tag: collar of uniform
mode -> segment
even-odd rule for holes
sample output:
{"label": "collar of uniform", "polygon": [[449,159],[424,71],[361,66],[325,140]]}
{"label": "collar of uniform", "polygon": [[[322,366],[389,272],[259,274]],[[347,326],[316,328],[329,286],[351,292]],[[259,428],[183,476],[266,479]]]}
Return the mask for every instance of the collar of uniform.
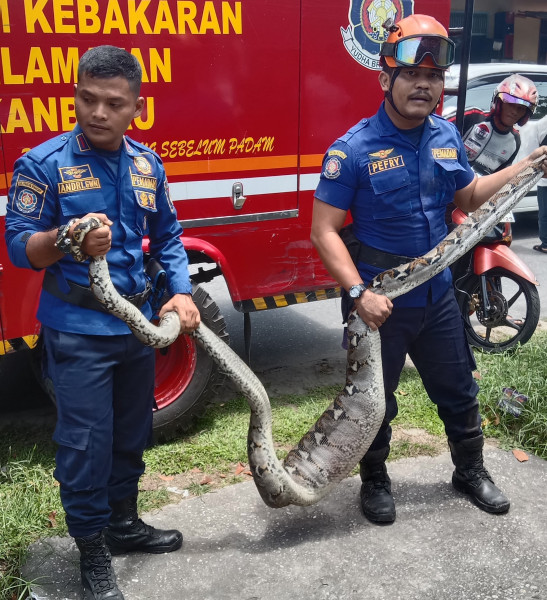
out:
{"label": "collar of uniform", "polygon": [[72,141],[73,152],[76,154],[86,155],[92,152],[92,147],[85,136],[80,126],[76,125],[72,132],[73,136]]}
{"label": "collar of uniform", "polygon": [[[75,154],[85,155],[94,151],[93,146],[88,141],[80,126],[77,124],[73,130],[73,150]],[[128,139],[124,134],[122,142],[122,151],[133,156],[140,153],[130,145]]]}
{"label": "collar of uniform", "polygon": [[130,142],[134,141],[124,135],[123,139],[122,146],[127,154],[132,156],[136,156],[141,154],[141,151],[133,146]]}
{"label": "collar of uniform", "polygon": [[[398,135],[399,131],[393,123],[385,110],[385,99],[378,110],[379,136],[385,136]],[[439,125],[436,120],[431,114],[425,119],[425,126],[430,129],[438,129]]]}

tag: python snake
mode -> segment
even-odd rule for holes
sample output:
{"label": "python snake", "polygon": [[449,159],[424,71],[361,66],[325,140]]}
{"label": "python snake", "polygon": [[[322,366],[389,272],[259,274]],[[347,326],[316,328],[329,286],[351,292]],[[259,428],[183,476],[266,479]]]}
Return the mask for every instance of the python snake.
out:
{"label": "python snake", "polygon": [[[327,494],[333,486],[348,475],[366,452],[377,432],[384,416],[385,406],[379,332],[372,331],[354,311],[348,321],[348,349],[346,385],[295,448],[290,451],[283,462],[277,458],[272,435],[272,416],[268,395],[260,381],[247,365],[221,340],[202,323],[192,335],[231,378],[246,398],[251,410],[248,438],[248,456],[255,483],[262,498],[268,506],[276,508],[292,504],[303,506],[315,503]],[[396,268],[377,275],[369,285],[369,289],[392,299],[405,293],[429,279],[455,261],[471,248],[509,211],[543,175],[541,164],[547,156],[543,156],[524,169],[428,253]],[[99,301],[113,314],[125,321],[136,336],[145,344],[158,348],[170,345],[180,333],[180,323],[176,313],[168,311],[157,326],[147,321],[139,310],[119,295],[111,282],[105,256],[90,259],[89,274],[91,288]],[[79,246],[87,232],[103,224],[93,217],[77,224],[74,234],[75,245]]]}

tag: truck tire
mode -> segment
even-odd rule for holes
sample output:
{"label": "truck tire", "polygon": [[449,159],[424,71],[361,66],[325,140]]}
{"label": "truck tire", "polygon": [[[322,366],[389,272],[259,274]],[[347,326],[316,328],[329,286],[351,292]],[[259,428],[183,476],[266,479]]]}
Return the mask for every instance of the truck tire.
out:
{"label": "truck tire", "polygon": [[[154,411],[153,424],[154,442],[166,441],[191,427],[197,417],[201,416],[223,388],[226,378],[211,357],[198,345],[192,336],[182,335],[167,348],[156,350],[156,372],[155,393],[156,407]],[[200,312],[203,323],[228,344],[229,340],[224,319],[217,305],[203,288],[194,284],[192,294],[194,301]],[[43,374],[42,361],[42,342],[41,337],[37,347],[29,353],[32,370],[42,388],[55,404],[55,394],[51,380]]]}
{"label": "truck tire", "polygon": [[[198,345],[193,337],[184,334],[167,348],[156,350],[156,383],[155,396],[157,408],[154,413],[153,426],[155,442],[168,441],[180,432],[188,429],[195,421],[197,417],[201,416],[223,388],[226,377],[220,370],[211,357]],[[203,323],[228,344],[229,340],[224,319],[217,305],[203,288],[194,284],[192,295],[194,301],[200,312]]]}

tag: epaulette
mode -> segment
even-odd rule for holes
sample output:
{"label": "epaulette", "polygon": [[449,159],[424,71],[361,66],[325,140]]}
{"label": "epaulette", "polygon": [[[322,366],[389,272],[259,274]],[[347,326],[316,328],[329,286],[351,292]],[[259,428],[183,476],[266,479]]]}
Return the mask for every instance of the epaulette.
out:
{"label": "epaulette", "polygon": [[369,119],[365,118],[359,122],[348,130],[339,140],[347,142],[352,137],[364,128],[368,127],[369,123]]}
{"label": "epaulette", "polygon": [[358,123],[348,130],[348,133],[355,133],[361,130],[369,125],[369,119],[367,118],[363,118],[362,120],[358,122]]}
{"label": "epaulette", "polygon": [[128,136],[124,136],[124,142],[126,145],[126,150],[131,154],[133,154],[135,150],[139,153],[148,153],[153,154],[161,163],[161,159],[157,153],[149,147],[133,139]]}
{"label": "epaulette", "polygon": [[72,132],[67,132],[50,139],[28,151],[26,154],[30,159],[37,163],[41,163],[50,156],[65,146],[72,138]]}

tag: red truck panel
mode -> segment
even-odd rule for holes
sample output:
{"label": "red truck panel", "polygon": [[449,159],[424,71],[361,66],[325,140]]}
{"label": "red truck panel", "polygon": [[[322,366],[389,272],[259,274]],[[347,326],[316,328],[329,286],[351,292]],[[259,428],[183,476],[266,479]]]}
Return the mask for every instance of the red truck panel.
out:
{"label": "red truck panel", "polygon": [[[128,134],[156,150],[165,162],[172,197],[184,227],[186,248],[202,251],[221,265],[235,306],[243,311],[260,308],[259,298],[321,290],[335,285],[324,269],[309,241],[313,196],[323,153],[330,143],[361,118],[375,112],[381,99],[374,59],[366,55],[378,51],[378,25],[390,11],[397,17],[410,11],[431,13],[447,24],[450,2],[354,0],[259,0],[217,0],[148,2],[131,0],[43,1],[0,0],[0,59],[0,118],[3,161],[0,165],[0,227],[3,227],[7,192],[14,161],[25,150],[72,127],[75,122],[72,98],[78,57],[90,46],[107,43],[126,48],[140,58],[144,71],[143,95],[147,98],[146,109]],[[9,263],[2,234],[0,242],[0,320],[5,340],[36,333],[35,311],[41,276],[13,268]],[[240,209],[233,206],[232,185],[241,181],[246,201]],[[370,29],[362,40],[373,50],[359,51],[357,33],[364,37],[360,22]],[[353,21],[357,44],[351,39]]]}

